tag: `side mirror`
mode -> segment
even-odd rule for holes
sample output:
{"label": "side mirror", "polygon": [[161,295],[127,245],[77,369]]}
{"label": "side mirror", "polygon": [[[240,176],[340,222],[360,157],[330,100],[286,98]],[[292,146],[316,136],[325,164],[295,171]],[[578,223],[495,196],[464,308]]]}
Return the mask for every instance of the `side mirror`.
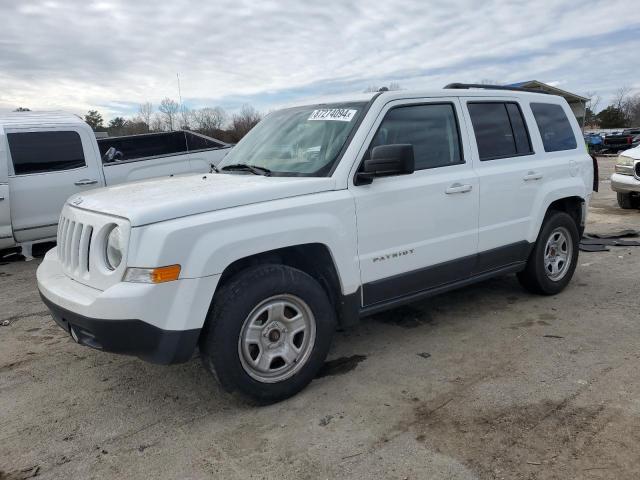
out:
{"label": "side mirror", "polygon": [[356,176],[356,185],[370,184],[375,177],[382,176],[400,175],[413,173],[415,169],[415,165],[413,145],[409,144],[391,144],[374,147],[371,152],[371,158],[365,160],[360,172]]}

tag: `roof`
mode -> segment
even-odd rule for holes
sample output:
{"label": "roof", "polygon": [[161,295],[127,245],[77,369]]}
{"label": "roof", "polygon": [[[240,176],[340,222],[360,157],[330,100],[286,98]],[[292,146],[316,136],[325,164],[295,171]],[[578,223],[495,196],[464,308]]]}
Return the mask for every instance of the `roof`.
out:
{"label": "roof", "polygon": [[567,99],[568,102],[574,101],[585,102],[589,101],[589,98],[578,95],[558,88],[544,83],[536,80],[528,80],[530,81],[525,81],[508,84],[511,86],[522,88],[536,89],[548,92],[557,95],[562,96]]}
{"label": "roof", "polygon": [[0,125],[4,126],[21,125],[19,126],[32,125],[64,125],[80,123],[85,123],[82,119],[76,115],[61,111],[41,111],[39,112],[31,111],[25,112],[15,112],[0,114]]}

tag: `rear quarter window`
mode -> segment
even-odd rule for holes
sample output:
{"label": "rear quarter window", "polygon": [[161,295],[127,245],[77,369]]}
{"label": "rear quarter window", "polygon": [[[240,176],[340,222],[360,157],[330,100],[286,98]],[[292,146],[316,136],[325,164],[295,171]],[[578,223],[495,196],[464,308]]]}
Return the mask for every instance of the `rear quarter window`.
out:
{"label": "rear quarter window", "polygon": [[531,108],[542,138],[543,145],[546,152],[552,152],[577,149],[577,144],[575,136],[569,120],[564,110],[561,106],[556,104],[536,103],[531,103]]}

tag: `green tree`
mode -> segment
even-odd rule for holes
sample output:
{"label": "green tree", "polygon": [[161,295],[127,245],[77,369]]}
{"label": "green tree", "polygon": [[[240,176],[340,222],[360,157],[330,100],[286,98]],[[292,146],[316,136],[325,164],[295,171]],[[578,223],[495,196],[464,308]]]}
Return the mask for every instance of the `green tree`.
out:
{"label": "green tree", "polygon": [[104,130],[103,121],[104,121],[102,115],[96,110],[89,110],[84,118],[85,122],[95,131],[100,131]]}
{"label": "green tree", "polygon": [[624,111],[620,108],[613,106],[609,106],[603,110],[596,115],[597,120],[601,128],[605,129],[610,128],[622,128],[628,126],[629,120],[626,115]]}
{"label": "green tree", "polygon": [[123,135],[124,131],[127,121],[122,117],[115,117],[109,122],[107,130],[110,135],[114,136]]}

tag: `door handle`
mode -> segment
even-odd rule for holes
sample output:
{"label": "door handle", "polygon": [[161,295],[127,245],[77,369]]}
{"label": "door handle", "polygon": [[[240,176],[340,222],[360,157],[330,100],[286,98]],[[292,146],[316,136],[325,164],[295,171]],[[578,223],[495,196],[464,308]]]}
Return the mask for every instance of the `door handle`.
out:
{"label": "door handle", "polygon": [[543,178],[543,175],[537,172],[531,171],[529,171],[523,178],[524,182],[539,180]]}
{"label": "door handle", "polygon": [[5,199],[5,197],[0,197],[0,201],[6,200]]}
{"label": "door handle", "polygon": [[472,185],[466,184],[461,184],[456,182],[449,187],[445,190],[445,194],[449,194],[466,193],[471,191],[472,189]]}
{"label": "door handle", "polygon": [[77,186],[82,186],[93,185],[98,183],[98,181],[93,179],[83,179],[73,183]]}

